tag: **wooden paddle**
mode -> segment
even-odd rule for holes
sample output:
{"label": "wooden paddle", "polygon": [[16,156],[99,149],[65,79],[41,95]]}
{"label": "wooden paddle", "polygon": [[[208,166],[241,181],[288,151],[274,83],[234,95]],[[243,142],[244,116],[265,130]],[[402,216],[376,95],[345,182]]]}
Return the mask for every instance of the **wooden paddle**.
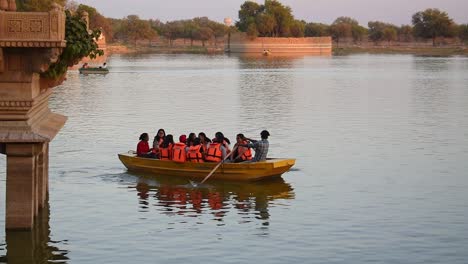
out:
{"label": "wooden paddle", "polygon": [[227,156],[226,154],[226,157],[216,165],[214,169],[202,180],[200,184],[203,184],[207,179],[213,175],[216,170],[220,167],[222,163],[232,155],[237,148],[236,146]]}

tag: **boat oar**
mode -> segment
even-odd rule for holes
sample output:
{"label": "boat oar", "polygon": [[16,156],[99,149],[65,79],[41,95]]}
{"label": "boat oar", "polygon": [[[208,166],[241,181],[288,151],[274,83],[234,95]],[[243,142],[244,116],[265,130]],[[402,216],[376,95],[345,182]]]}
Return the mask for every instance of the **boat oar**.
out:
{"label": "boat oar", "polygon": [[[201,184],[203,184],[207,179],[211,177],[214,173],[224,162],[226,160],[233,154],[237,147],[235,147],[225,158],[216,165],[213,169],[200,183]],[[197,186],[197,184],[196,183],[191,181],[191,183],[193,186]]]}

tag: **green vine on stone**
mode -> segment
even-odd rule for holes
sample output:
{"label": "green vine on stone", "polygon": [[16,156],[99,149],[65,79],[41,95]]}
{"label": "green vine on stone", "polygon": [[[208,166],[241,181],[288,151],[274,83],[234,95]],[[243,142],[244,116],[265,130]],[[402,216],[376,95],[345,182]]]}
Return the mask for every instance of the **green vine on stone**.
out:
{"label": "green vine on stone", "polygon": [[86,23],[80,15],[81,14],[73,14],[68,10],[66,10],[65,36],[66,42],[66,46],[57,61],[51,65],[47,71],[41,74],[42,77],[50,79],[57,79],[64,75],[69,67],[76,64],[84,57],[88,56],[93,59],[104,54],[104,51],[98,49],[98,45],[96,41],[101,36],[101,30],[96,30],[88,31]]}

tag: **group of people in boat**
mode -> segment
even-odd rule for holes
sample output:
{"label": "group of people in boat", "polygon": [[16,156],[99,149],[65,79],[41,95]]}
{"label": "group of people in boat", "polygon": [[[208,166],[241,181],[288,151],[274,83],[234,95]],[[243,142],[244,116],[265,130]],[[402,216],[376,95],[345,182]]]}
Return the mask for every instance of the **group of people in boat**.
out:
{"label": "group of people in boat", "polygon": [[[82,67],[84,69],[86,69],[91,68],[87,62],[83,64]],[[97,67],[101,69],[106,69],[107,67],[107,63],[105,62],[102,64],[104,65]]]}
{"label": "group of people in boat", "polygon": [[[271,136],[267,130],[263,130],[260,134],[262,140],[254,140],[246,137],[242,134],[237,134],[236,138],[236,142],[233,148],[230,147],[231,141],[220,132],[217,132],[214,138],[210,140],[205,133],[201,132],[197,135],[191,132],[188,137],[184,134],[179,136],[179,142],[175,143],[173,135],[167,134],[164,129],[159,129],[153,141],[152,149],[150,148],[148,132],[140,135],[139,142],[137,146],[137,157],[151,158],[163,160],[170,160],[178,162],[195,162],[199,163],[206,162],[219,162],[223,161],[239,163],[240,162],[251,162],[266,161],[269,147],[268,137]],[[255,152],[255,156],[252,155],[252,148]]]}

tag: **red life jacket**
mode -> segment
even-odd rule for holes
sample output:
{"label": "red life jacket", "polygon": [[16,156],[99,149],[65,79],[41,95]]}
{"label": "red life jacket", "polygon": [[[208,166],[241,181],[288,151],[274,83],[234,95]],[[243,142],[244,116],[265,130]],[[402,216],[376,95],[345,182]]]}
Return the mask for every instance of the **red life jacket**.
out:
{"label": "red life jacket", "polygon": [[201,145],[197,145],[197,146],[190,146],[187,155],[187,160],[191,162],[200,163],[204,163],[202,153],[200,153]]}
{"label": "red life jacket", "polygon": [[171,160],[172,156],[172,149],[173,145],[172,144],[168,144],[170,145],[166,148],[160,148],[159,151],[159,156],[160,160]]}
{"label": "red life jacket", "polygon": [[172,151],[172,160],[176,162],[186,162],[186,145],[183,143],[179,143],[181,142],[174,144]]}
{"label": "red life jacket", "polygon": [[217,143],[211,143],[207,150],[207,151],[205,154],[205,159],[206,161],[215,162],[219,162],[223,159],[222,158],[221,144]]}

